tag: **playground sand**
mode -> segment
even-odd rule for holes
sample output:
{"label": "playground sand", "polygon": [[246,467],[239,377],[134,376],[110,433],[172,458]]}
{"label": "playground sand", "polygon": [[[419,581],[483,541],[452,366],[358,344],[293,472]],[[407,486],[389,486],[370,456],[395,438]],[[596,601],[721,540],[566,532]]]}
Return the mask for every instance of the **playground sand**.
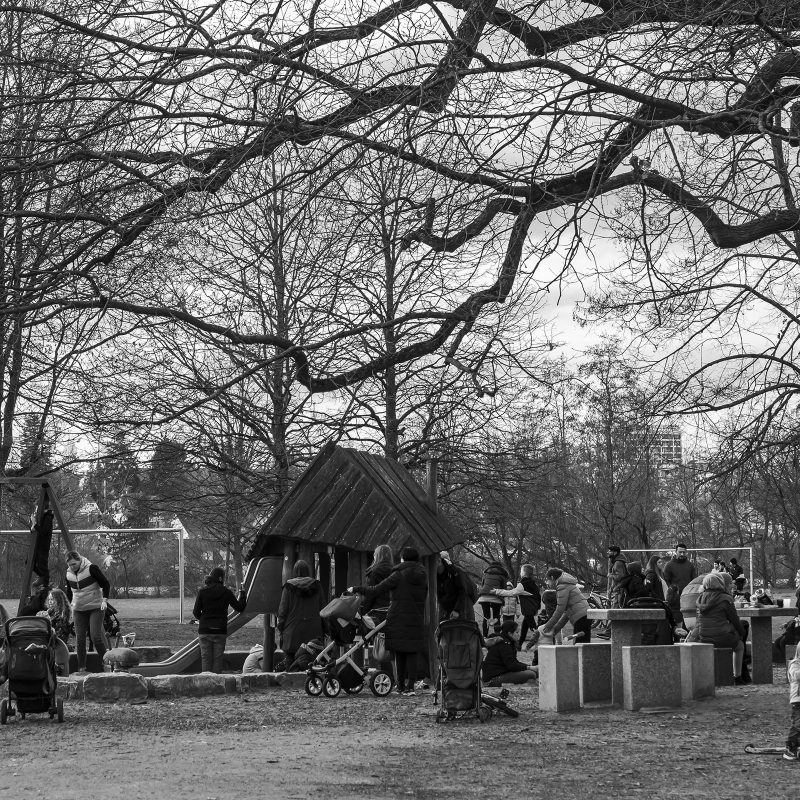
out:
{"label": "playground sand", "polygon": [[476,721],[436,724],[432,696],[374,698],[368,690],[357,696],[310,698],[301,690],[277,690],[263,694],[155,701],[142,705],[109,706],[90,703],[66,703],[64,725],[50,722],[46,715],[11,721],[0,732],[0,798],[106,799],[140,797],[170,800],[228,800],[232,798],[404,798],[483,800],[487,797],[554,798],[683,798],[723,800],[758,797],[797,798],[800,764],[782,761],[780,756],[753,756],[743,753],[747,742],[782,745],[788,722],[787,689],[782,669],[775,669],[776,685],[719,689],[716,698],[657,715],[602,709],[560,714],[539,712],[536,687],[512,687],[511,701],[521,713],[518,720],[499,715],[483,726]]}

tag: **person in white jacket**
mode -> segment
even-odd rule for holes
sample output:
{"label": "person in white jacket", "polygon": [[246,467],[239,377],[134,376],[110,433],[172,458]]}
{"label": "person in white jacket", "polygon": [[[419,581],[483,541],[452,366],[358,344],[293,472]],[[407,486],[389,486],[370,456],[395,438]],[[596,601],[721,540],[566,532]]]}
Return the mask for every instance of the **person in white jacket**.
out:
{"label": "person in white jacket", "polygon": [[555,611],[548,621],[538,630],[543,637],[550,637],[563,628],[568,620],[572,625],[574,634],[580,643],[589,643],[591,639],[591,622],[588,618],[588,603],[580,590],[577,578],[557,568],[550,568],[546,574],[546,586],[557,591],[557,606]]}

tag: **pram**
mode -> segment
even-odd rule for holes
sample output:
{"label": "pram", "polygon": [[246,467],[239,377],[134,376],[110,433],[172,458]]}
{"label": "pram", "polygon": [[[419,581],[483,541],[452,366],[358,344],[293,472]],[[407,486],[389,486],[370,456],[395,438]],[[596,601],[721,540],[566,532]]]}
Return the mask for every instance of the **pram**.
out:
{"label": "pram", "polygon": [[390,694],[393,680],[387,672],[379,670],[370,674],[351,657],[361,649],[366,660],[368,647],[375,641],[377,634],[385,627],[385,621],[376,625],[370,616],[358,613],[363,597],[356,594],[335,598],[319,612],[330,640],[308,668],[305,690],[311,696],[336,697],[343,688],[348,694],[357,694],[368,684],[374,695],[384,697]]}
{"label": "pram", "polygon": [[63,721],[63,700],[56,697],[57,676],[55,661],[55,638],[49,617],[15,617],[5,623],[5,641],[3,645],[4,669],[8,679],[8,697],[0,700],[0,724],[6,724],[8,717],[19,714],[21,720],[29,713],[48,713],[51,720],[56,716],[59,723]]}
{"label": "pram", "polygon": [[441,693],[441,703],[436,718],[437,724],[467,717],[474,713],[482,724],[490,720],[494,709],[516,718],[519,712],[507,705],[508,691],[503,689],[498,697],[483,692],[481,685],[481,668],[483,660],[483,642],[478,622],[454,619],[441,622],[436,633],[439,673],[435,701],[439,703],[439,693]]}

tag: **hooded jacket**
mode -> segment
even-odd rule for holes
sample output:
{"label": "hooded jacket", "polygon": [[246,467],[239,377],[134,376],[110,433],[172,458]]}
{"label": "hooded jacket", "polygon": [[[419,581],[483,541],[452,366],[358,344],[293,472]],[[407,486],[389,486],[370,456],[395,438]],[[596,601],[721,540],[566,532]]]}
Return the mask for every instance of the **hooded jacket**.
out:
{"label": "hooded jacket", "polygon": [[366,595],[368,600],[387,591],[391,594],[384,631],[386,639],[386,646],[390,651],[411,653],[425,651],[425,608],[428,590],[427,571],[418,561],[404,561],[393,568],[388,577],[373,587],[359,587],[355,590]]}
{"label": "hooded jacket", "polygon": [[478,592],[480,602],[489,602],[497,604],[501,604],[502,600],[497,596],[491,593],[493,589],[505,589],[509,577],[507,572],[499,562],[492,561],[483,572],[482,582]]}
{"label": "hooded jacket", "polygon": [[637,561],[630,561],[627,566],[627,574],[618,581],[617,588],[620,600],[620,605],[624,606],[631,599],[648,595],[648,594],[642,574],[642,564]]}
{"label": "hooded jacket", "polygon": [[326,604],[320,581],[310,577],[297,577],[287,580],[283,587],[277,618],[276,630],[281,633],[281,649],[293,655],[302,644],[323,635],[322,623],[319,612]]}
{"label": "hooded jacket", "polygon": [[734,606],[732,597],[726,591],[716,590],[706,590],[701,593],[697,600],[697,625],[699,642],[710,643],[718,647],[735,647],[739,640],[744,638],[745,632]]}
{"label": "hooded jacket", "polygon": [[557,597],[557,607],[545,625],[545,632],[549,634],[563,626],[565,615],[572,624],[586,616],[589,608],[588,603],[580,590],[577,578],[564,571],[557,581],[556,587]]}
{"label": "hooded jacket", "polygon": [[90,611],[99,609],[103,599],[108,598],[110,590],[110,583],[100,569],[86,558],[81,556],[81,561],[76,574],[69,567],[66,574],[66,594],[73,607],[74,611]]}
{"label": "hooded jacket", "polygon": [[243,590],[239,593],[238,599],[222,582],[206,579],[205,586],[198,591],[193,608],[193,616],[199,620],[198,634],[227,634],[227,624],[228,608],[230,607],[239,612],[244,611],[246,606],[246,596]]}
{"label": "hooded jacket", "polygon": [[486,640],[487,652],[482,667],[482,679],[487,682],[501,675],[511,672],[516,672],[527,670],[528,666],[518,660],[517,655],[516,642],[510,637],[500,635]]}

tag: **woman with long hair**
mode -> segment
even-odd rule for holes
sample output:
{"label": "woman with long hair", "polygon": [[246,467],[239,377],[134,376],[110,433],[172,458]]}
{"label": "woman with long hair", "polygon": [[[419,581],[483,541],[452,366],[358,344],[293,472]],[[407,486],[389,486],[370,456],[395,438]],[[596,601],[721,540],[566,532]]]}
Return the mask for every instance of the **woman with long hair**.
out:
{"label": "woman with long hair", "polygon": [[246,592],[241,588],[237,597],[225,584],[225,570],[221,567],[214,567],[206,578],[203,587],[198,591],[193,609],[193,616],[199,620],[198,635],[201,657],[201,668],[203,672],[221,673],[223,669],[223,659],[227,636],[227,620],[229,606],[239,613],[246,609]]}
{"label": "woman with long hair", "polygon": [[109,581],[99,568],[75,550],[66,553],[66,560],[68,568],[66,576],[66,596],[70,602],[75,628],[78,672],[86,672],[86,641],[88,633],[101,660],[107,649],[103,623],[110,587]]}
{"label": "woman with long hair", "polygon": [[661,556],[657,554],[650,557],[645,568],[644,579],[645,589],[651,597],[664,601],[666,600],[665,580],[663,580],[660,562],[661,562]]}

